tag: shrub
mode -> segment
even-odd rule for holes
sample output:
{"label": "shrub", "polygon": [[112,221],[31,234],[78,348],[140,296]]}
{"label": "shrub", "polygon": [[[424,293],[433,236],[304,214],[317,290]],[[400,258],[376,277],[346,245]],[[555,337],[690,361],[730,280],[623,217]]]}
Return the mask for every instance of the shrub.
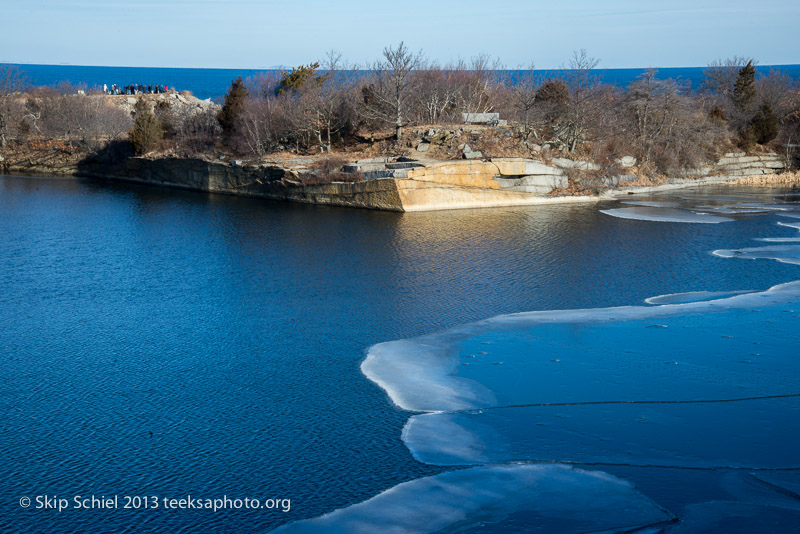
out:
{"label": "shrub", "polygon": [[129,135],[129,139],[137,155],[142,155],[154,149],[157,144],[163,137],[163,131],[160,123],[153,113],[148,110],[144,100],[138,100],[134,111],[135,115],[135,120],[133,128]]}
{"label": "shrub", "polygon": [[751,125],[754,140],[761,145],[766,144],[776,138],[779,132],[779,124],[777,115],[773,111],[769,104],[763,104],[752,120]]}
{"label": "shrub", "polygon": [[320,160],[316,163],[314,173],[301,176],[301,180],[304,185],[320,185],[329,184],[333,182],[358,182],[363,181],[363,176],[359,173],[346,173],[342,171],[342,166],[347,162],[341,158],[331,157]]}

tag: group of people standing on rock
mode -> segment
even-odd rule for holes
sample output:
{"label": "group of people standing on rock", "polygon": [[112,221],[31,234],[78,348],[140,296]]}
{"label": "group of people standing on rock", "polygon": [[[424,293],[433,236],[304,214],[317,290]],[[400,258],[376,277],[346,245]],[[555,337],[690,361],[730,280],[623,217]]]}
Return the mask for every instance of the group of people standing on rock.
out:
{"label": "group of people standing on rock", "polygon": [[103,90],[106,94],[113,95],[126,95],[155,94],[166,93],[170,91],[166,85],[150,84],[146,85],[140,84],[133,84],[122,87],[113,84],[109,87],[107,84],[103,84]]}

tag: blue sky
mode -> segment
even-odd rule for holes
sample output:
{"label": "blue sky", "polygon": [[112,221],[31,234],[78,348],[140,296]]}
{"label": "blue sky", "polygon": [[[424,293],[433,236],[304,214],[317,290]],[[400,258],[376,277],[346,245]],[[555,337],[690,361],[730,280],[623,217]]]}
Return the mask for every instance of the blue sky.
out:
{"label": "blue sky", "polygon": [[762,65],[800,63],[800,4],[797,0],[657,1],[602,1],[573,0],[569,2],[509,0],[397,0],[390,2],[358,0],[0,0],[0,62],[56,64],[186,67],[259,68],[306,63],[323,57],[326,51],[336,48],[351,62],[363,63],[378,58],[384,46],[404,41],[413,50],[422,50],[427,58],[442,63],[483,53],[499,58],[507,68],[533,64],[538,68],[554,68],[566,64],[573,50],[584,48],[606,68],[703,66],[716,59],[737,55],[755,57]]}

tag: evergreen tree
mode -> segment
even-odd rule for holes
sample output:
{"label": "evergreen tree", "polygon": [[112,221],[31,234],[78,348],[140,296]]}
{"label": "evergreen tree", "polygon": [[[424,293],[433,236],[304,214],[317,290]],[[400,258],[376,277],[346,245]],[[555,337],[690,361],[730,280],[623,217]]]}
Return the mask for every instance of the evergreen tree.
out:
{"label": "evergreen tree", "polygon": [[755,68],[751,60],[741,68],[734,86],[733,99],[738,109],[745,111],[754,100],[756,95],[755,76]]}
{"label": "evergreen tree", "polygon": [[752,118],[751,126],[753,137],[756,142],[763,145],[768,143],[777,137],[779,130],[779,124],[777,116],[770,105],[765,103],[761,107],[756,115]]}
{"label": "evergreen tree", "polygon": [[289,72],[285,71],[282,72],[282,78],[277,87],[276,94],[297,93],[306,88],[311,88],[320,87],[324,82],[328,74],[318,75],[317,72],[320,66],[318,62],[314,62],[307,65],[301,65],[293,69]]}
{"label": "evergreen tree", "polygon": [[223,129],[223,133],[226,137],[230,137],[233,133],[242,114],[248,96],[248,92],[244,85],[242,78],[239,76],[232,83],[225,97],[223,106],[218,115],[218,120]]}
{"label": "evergreen tree", "polygon": [[163,137],[163,130],[160,122],[148,108],[147,104],[140,98],[137,102],[134,109],[135,119],[134,126],[129,135],[129,140],[133,146],[134,152],[138,155],[144,154],[154,149],[156,145]]}

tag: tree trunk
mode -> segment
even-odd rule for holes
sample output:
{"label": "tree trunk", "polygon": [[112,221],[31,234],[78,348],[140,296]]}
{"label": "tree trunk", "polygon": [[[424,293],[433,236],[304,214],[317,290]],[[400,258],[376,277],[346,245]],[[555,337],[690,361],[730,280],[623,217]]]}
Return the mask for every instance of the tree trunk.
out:
{"label": "tree trunk", "polygon": [[331,152],[331,129],[330,122],[328,123],[327,132],[327,153],[330,154]]}

